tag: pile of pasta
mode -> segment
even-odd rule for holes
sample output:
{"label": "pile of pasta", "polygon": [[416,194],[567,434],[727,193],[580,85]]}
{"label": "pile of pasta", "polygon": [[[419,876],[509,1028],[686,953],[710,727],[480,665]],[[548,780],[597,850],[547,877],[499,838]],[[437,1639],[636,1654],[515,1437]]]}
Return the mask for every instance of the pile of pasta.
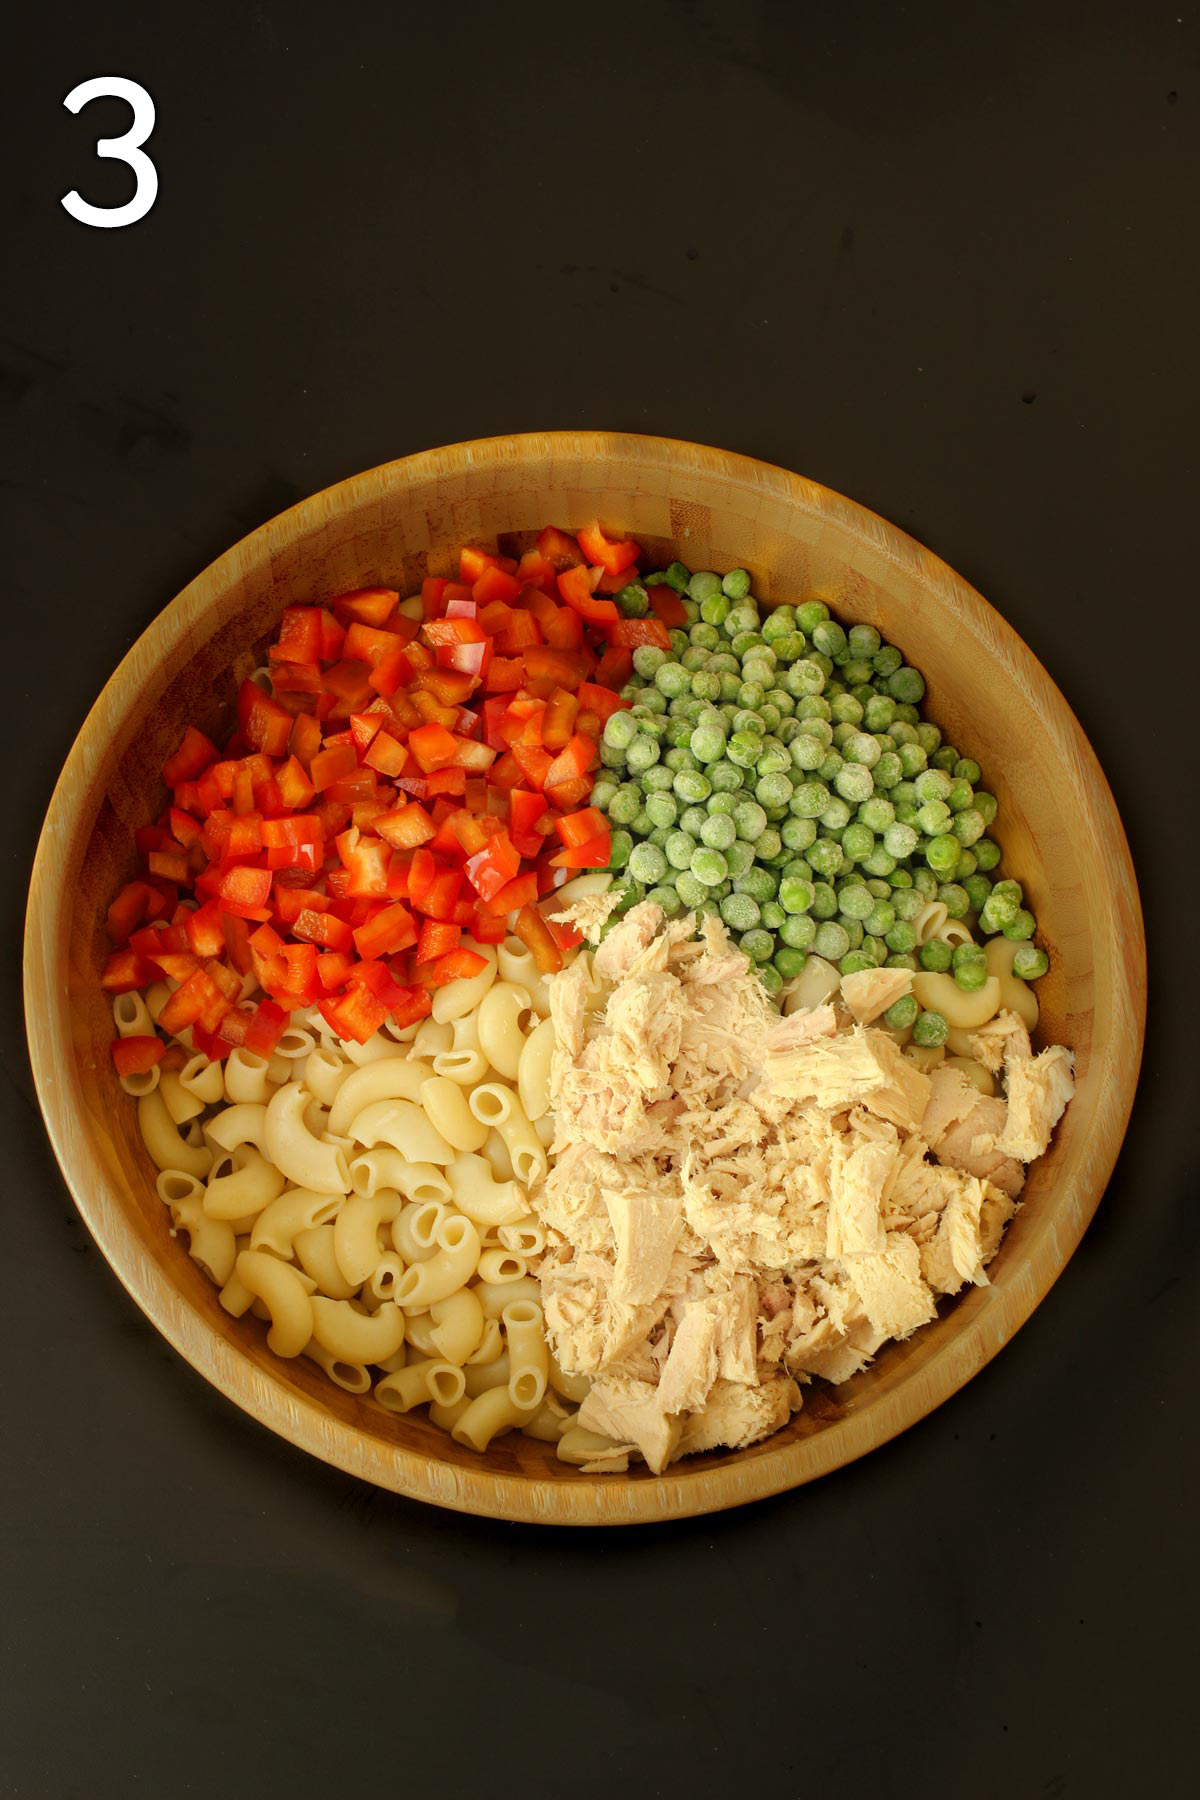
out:
{"label": "pile of pasta", "polygon": [[[338,1386],[399,1414],[427,1404],[430,1419],[462,1444],[482,1452],[498,1434],[515,1429],[556,1444],[562,1460],[583,1462],[595,1449],[572,1418],[589,1384],[559,1370],[546,1341],[539,1285],[528,1266],[545,1248],[545,1231],[528,1204],[528,1189],[545,1176],[553,1127],[548,1094],[553,1035],[545,984],[525,943],[511,936],[499,945],[475,945],[487,968],[437,990],[431,1016],[404,1030],[383,1030],[362,1046],[334,1038],[318,1010],[296,1012],[269,1060],[237,1048],[221,1063],[196,1052],[185,1030],[153,1070],[121,1078],[136,1100],[141,1137],[158,1171],[157,1191],[192,1258],[219,1288],[220,1304],[235,1318],[251,1313],[268,1323],[267,1344],[277,1356],[309,1358]],[[152,1032],[172,988],[165,983],[115,999],[114,1020],[122,1036]],[[598,878],[582,876],[559,891],[564,902],[590,891]]]}

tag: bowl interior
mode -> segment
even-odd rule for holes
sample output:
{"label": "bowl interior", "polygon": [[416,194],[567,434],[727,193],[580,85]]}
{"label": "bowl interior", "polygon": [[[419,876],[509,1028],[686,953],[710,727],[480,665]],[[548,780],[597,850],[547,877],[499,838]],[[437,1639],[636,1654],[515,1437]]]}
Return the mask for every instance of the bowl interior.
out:
{"label": "bowl interior", "polygon": [[[61,1166],[91,1230],[134,1298],[190,1361],[249,1412],[311,1451],[382,1485],[444,1504],[514,1518],[599,1522],[675,1516],[727,1506],[809,1479],[891,1436],[953,1391],[1011,1336],[1061,1269],[1091,1216],[1116,1156],[1136,1081],[1144,1006],[1144,945],[1132,868],[1111,795],[1079,727],[1053,683],[998,615],[944,565],[877,517],[798,477],[733,455],[663,440],[565,432],[452,447],[375,469],[313,498],[256,531],[206,571],[155,620],[108,683],[72,750],[46,820],[31,891],[26,950],[27,1014],[35,1079]],[[256,1320],[232,1321],[169,1227],[129,1104],[111,1071],[109,1009],[97,985],[107,903],[133,871],[132,835],[163,803],[160,767],[189,719],[217,734],[281,607],[376,582],[412,591],[426,573],[447,574],[462,541],[521,545],[547,521],[574,528],[593,516],[636,535],[655,555],[701,568],[749,568],[758,594],[775,603],[820,595],[843,621],[872,623],[927,675],[927,711],[998,795],[1005,871],[1023,882],[1051,951],[1052,973],[1039,984],[1044,1037],[1074,1048],[1080,1085],[1047,1157],[1035,1166],[986,1288],[969,1290],[907,1344],[888,1347],[868,1371],[835,1389],[816,1382],[789,1428],[746,1452],[689,1459],[664,1476],[585,1477],[557,1461],[552,1448],[509,1434],[481,1459],[417,1416],[398,1418],[335,1388],[308,1362],[275,1359]]]}

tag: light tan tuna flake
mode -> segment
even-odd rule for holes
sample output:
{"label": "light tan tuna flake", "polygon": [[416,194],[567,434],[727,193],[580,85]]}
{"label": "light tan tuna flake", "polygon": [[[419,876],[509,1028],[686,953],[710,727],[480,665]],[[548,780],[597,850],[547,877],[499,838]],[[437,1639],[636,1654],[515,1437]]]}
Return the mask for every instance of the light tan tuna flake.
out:
{"label": "light tan tuna flake", "polygon": [[1067,1052],[1047,1053],[1019,1072],[1022,1033],[1000,1020],[982,1051],[1002,1047],[1012,1103],[981,1095],[953,1069],[919,1070],[885,1031],[849,1022],[848,1009],[889,1005],[907,971],[880,971],[887,981],[847,977],[837,1000],[780,1019],[751,966],[714,917],[670,921],[647,901],[619,922],[590,960],[585,952],[549,983],[558,1039],[551,1076],[556,1161],[531,1201],[548,1229],[547,1250],[538,1268],[549,1332],[562,1368],[593,1380],[578,1422],[623,1446],[633,1444],[654,1470],[693,1450],[751,1443],[779,1427],[801,1402],[793,1375],[842,1381],[862,1369],[888,1338],[903,1338],[934,1316],[936,1294],[987,1281],[983,1267],[997,1248],[1024,1173],[1011,1152],[1041,1145],[1070,1092]]}

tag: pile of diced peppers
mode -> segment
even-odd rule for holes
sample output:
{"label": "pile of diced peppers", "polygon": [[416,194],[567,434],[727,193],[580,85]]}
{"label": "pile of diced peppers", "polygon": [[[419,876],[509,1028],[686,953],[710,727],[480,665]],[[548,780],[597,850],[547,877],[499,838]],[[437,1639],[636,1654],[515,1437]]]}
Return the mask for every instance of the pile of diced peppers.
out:
{"label": "pile of diced peppers", "polygon": [[[467,545],[461,552],[457,579],[427,578],[417,603],[383,587],[355,590],[320,605],[288,606],[268,658],[270,683],[244,679],[237,694],[236,725],[221,748],[192,724],[163,768],[170,803],[135,836],[144,871],[124,886],[107,911],[111,952],[100,981],[111,995],[140,990],[164,978],[176,984],[157,1021],[169,1036],[189,1029],[196,1049],[220,1060],[238,1046],[269,1057],[296,1009],[316,1006],[335,1036],[362,1044],[388,1021],[403,1029],[431,1012],[433,990],[484,966],[477,949],[515,932],[548,974],[579,935],[548,920],[536,904],[574,871],[609,867],[610,823],[590,801],[607,719],[631,703],[620,697],[640,647],[670,648],[668,626],[653,608],[644,619],[627,617],[610,598],[637,577],[640,546],[590,525],[574,536],[549,526],[519,559]],[[160,1036],[118,1039],[112,1055],[121,1075],[148,1071],[165,1053]],[[253,1008],[238,1003],[251,973],[261,992]],[[666,586],[659,607],[673,621],[679,601]]]}

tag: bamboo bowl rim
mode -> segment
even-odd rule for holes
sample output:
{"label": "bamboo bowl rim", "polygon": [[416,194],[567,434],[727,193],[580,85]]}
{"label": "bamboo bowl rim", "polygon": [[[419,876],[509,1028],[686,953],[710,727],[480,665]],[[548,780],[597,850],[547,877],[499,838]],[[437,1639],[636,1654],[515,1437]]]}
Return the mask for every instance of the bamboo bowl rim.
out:
{"label": "bamboo bowl rim", "polygon": [[[671,438],[602,432],[544,432],[489,438],[433,449],[375,467],[312,495],[245,536],[192,581],[152,622],[112,674],[81,727],[54,790],[37,847],[29,891],[24,948],[24,997],[30,1057],[39,1102],[57,1160],[82,1218],[122,1285],[161,1333],[214,1386],[269,1428],[338,1468],[396,1492],[459,1510],[510,1520],[580,1524],[651,1522],[722,1510],[799,1485],[863,1455],[920,1419],[956,1391],[1013,1336],[1059,1275],[1093,1216],[1118,1154],[1136,1087],[1144,1031],[1146,974],[1144,929],[1130,854],[1113,797],[1086,736],[1054,682],[1017,634],[964,579],[908,535],[858,504],[797,474],[742,455]],[[1079,788],[1092,837],[1115,862],[1103,953],[1111,959],[1113,1029],[1093,1072],[1115,1088],[1080,1153],[1070,1211],[1032,1245],[1020,1278],[992,1291],[989,1312],[958,1302],[956,1330],[916,1369],[809,1435],[715,1461],[707,1456],[676,1464],[656,1479],[583,1476],[552,1481],[490,1469],[485,1456],[468,1468],[366,1433],[279,1378],[253,1369],[241,1349],[171,1288],[141,1251],[133,1227],[82,1157],[72,1104],[70,1034],[62,1024],[68,990],[45,947],[66,942],[72,904],[56,860],[83,825],[93,778],[104,765],[113,725],[135,703],[147,671],[147,637],[154,632],[156,660],[180,649],[213,594],[232,584],[257,545],[270,550],[314,529],[331,511],[369,504],[393,488],[450,480],[467,469],[504,468],[534,454],[567,465],[583,458],[635,460],[683,479],[700,474],[797,510],[918,582],[988,658],[1003,653],[1012,675],[1039,706],[1054,746],[1083,772]],[[33,1032],[30,1020],[50,1020],[49,1030]]]}

